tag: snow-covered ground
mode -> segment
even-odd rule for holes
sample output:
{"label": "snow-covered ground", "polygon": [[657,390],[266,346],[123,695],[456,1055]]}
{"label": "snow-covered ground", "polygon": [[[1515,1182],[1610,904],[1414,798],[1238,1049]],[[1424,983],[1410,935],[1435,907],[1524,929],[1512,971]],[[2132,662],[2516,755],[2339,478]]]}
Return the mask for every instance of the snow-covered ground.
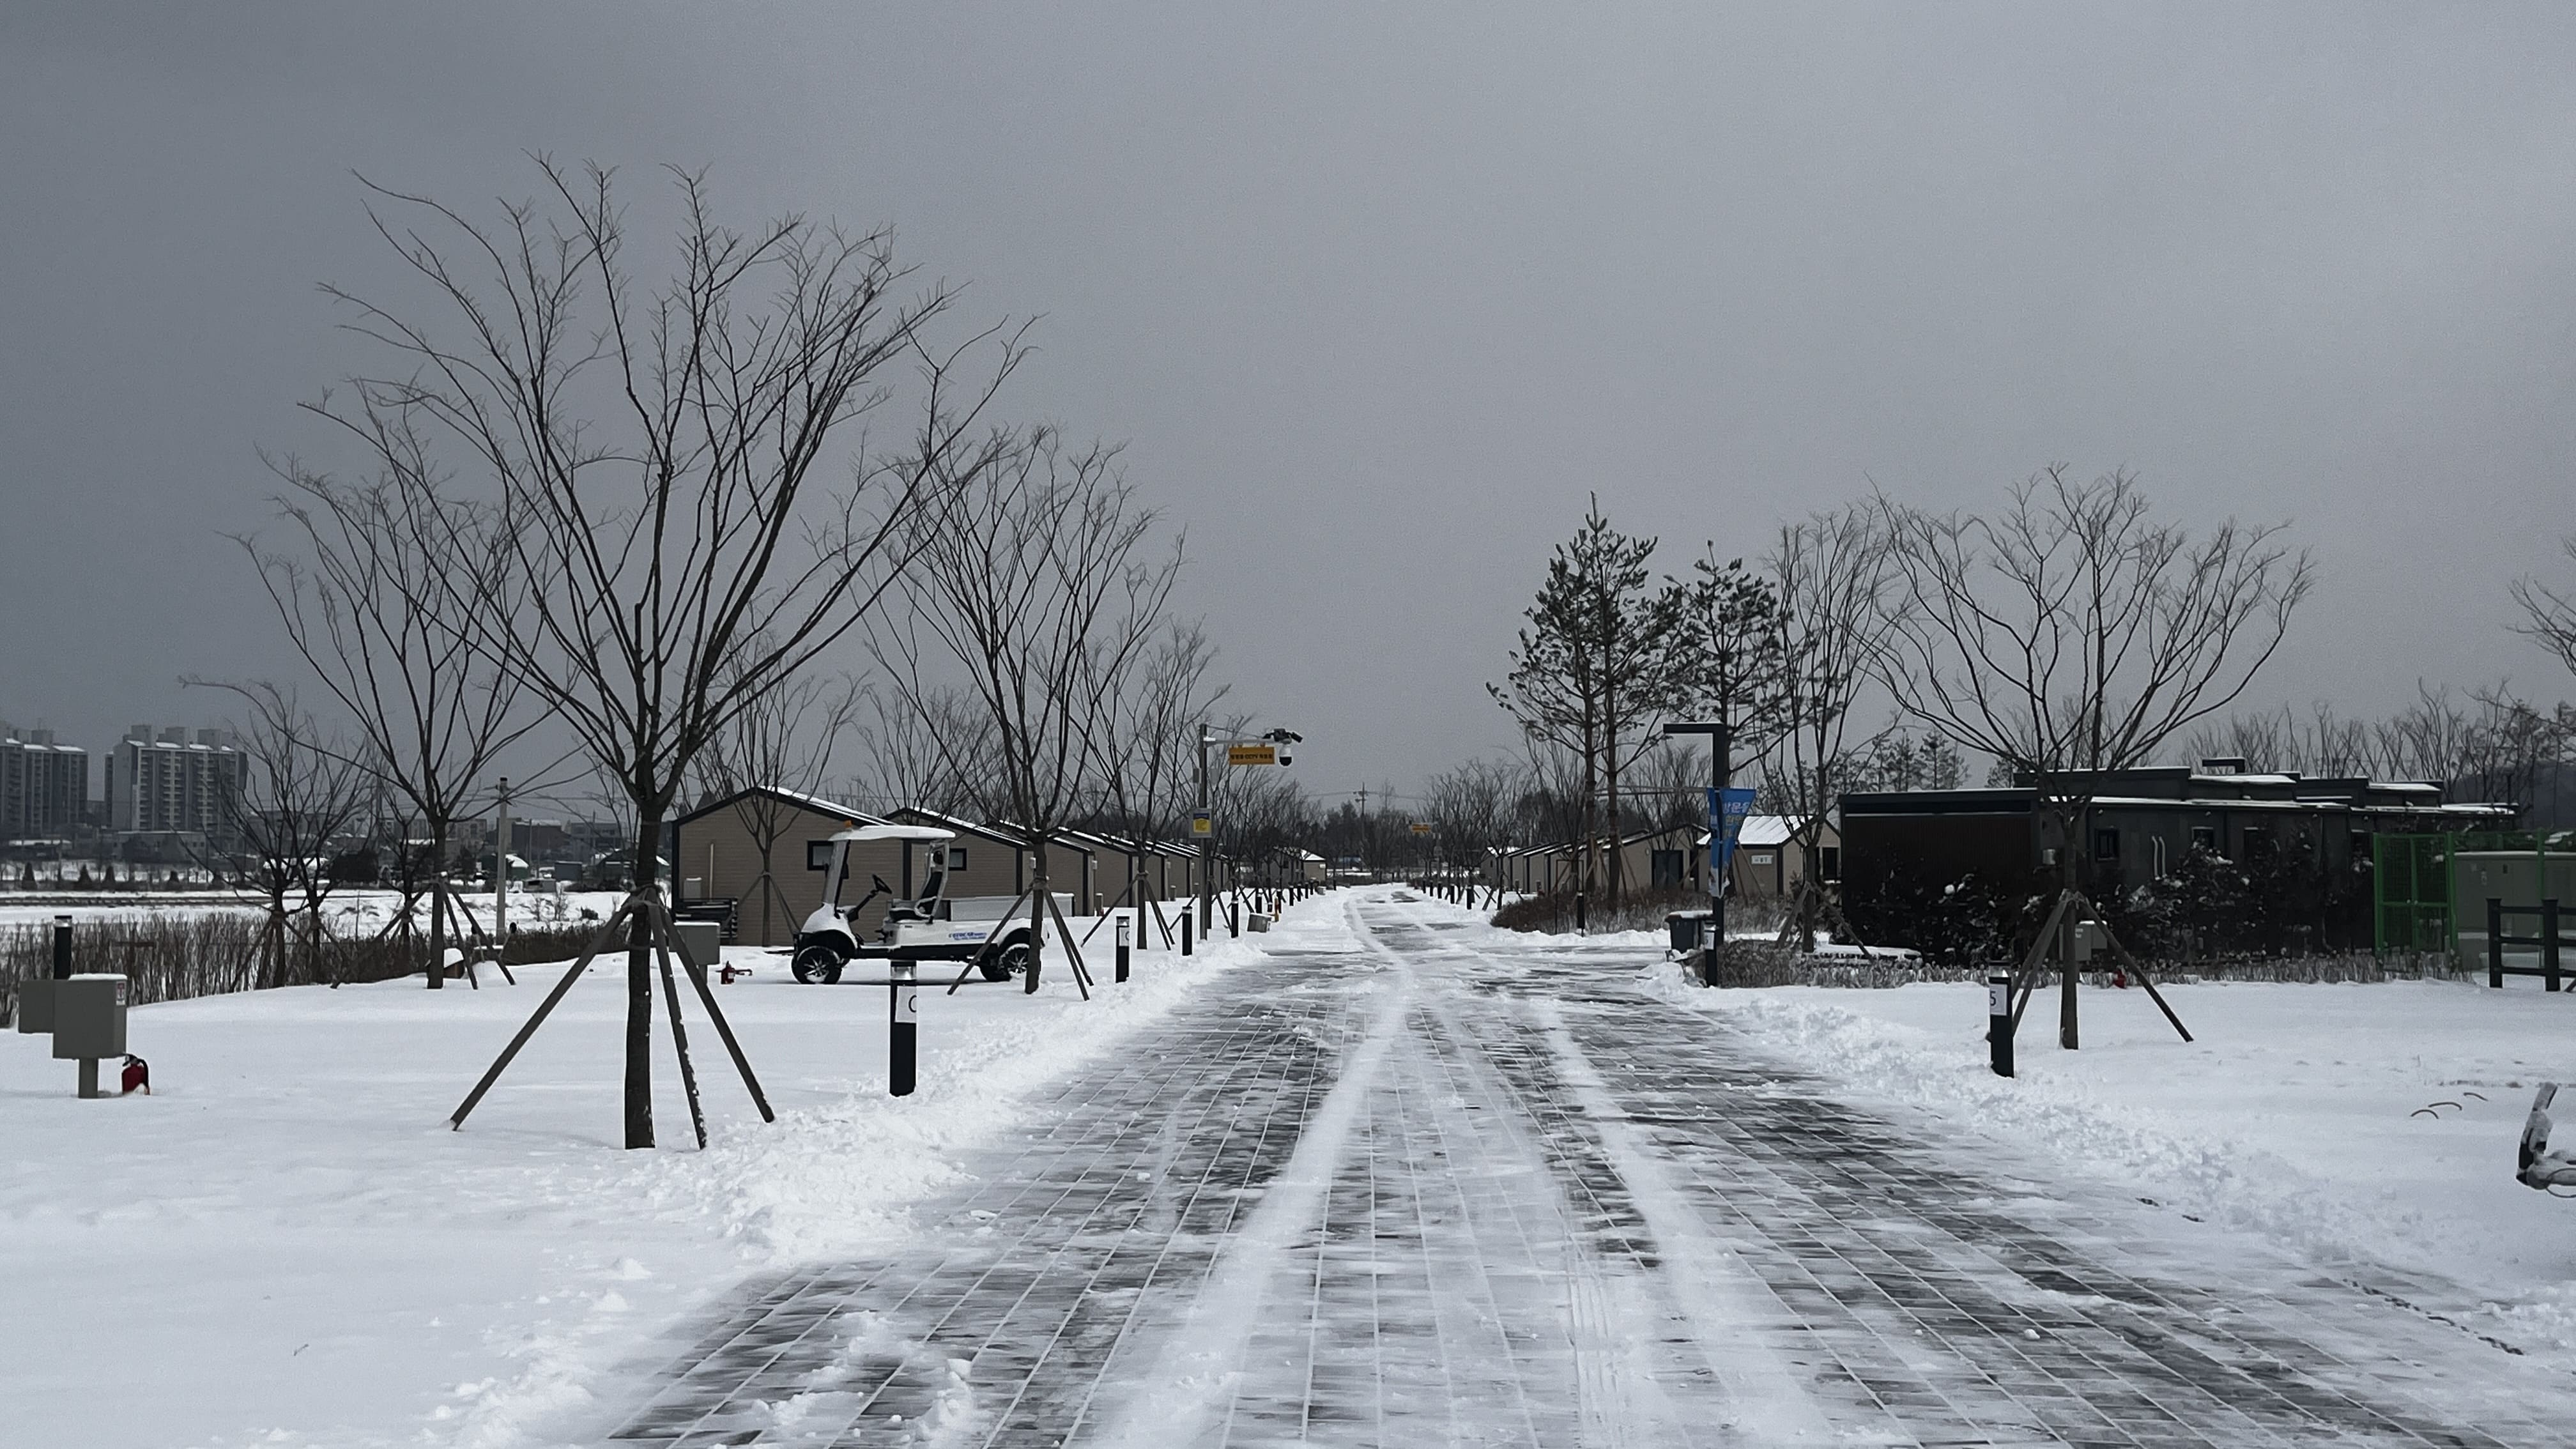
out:
{"label": "snow-covered ground", "polygon": [[[581,983],[461,1133],[443,1119],[562,968],[522,968],[520,986],[425,993],[417,982],[279,991],[156,1005],[135,1012],[131,1044],[152,1061],[157,1096],[82,1103],[39,1039],[0,1034],[0,1442],[126,1446],[547,1446],[592,1429],[691,1316],[750,1274],[882,1248],[915,1232],[909,1207],[960,1182],[967,1152],[1010,1139],[1020,1100],[1071,1073],[1112,1069],[1122,1041],[1265,947],[1351,949],[1342,901],[1298,906],[1277,931],[1181,958],[1149,952],[1126,987],[1106,983],[1084,1004],[1058,966],[1041,996],[990,986],[923,998],[921,1092],[900,1102],[884,1096],[886,990],[794,986],[780,957],[738,950],[755,974],[720,991],[782,1119],[763,1127],[693,1002],[689,1020],[714,1146],[694,1152],[665,1034],[656,1037],[658,1152],[617,1151],[621,977],[611,968]],[[2142,992],[2086,990],[2083,1052],[2054,1047],[2054,998],[2034,1002],[2013,1081],[1987,1072],[1981,986],[1703,991],[1662,960],[1660,933],[1549,939],[1491,930],[1454,906],[1412,908],[1457,923],[1448,941],[1504,954],[1569,956],[1642,981],[1669,1011],[1714,1014],[1850,1098],[1974,1150],[1982,1136],[2010,1145],[2017,1167],[2112,1184],[2166,1211],[2257,1233],[2324,1270],[2395,1290],[2556,1364],[2576,1368],[2576,1208],[2512,1181],[2513,1148],[2535,1084],[2576,1074],[2576,996],[2448,983],[2188,985],[2167,992],[2199,1040],[2181,1044]]]}
{"label": "snow-covered ground", "polygon": [[1856,1103],[1894,1102],[1930,1113],[1963,1134],[1991,1136],[2079,1175],[2111,1183],[2176,1212],[2255,1231],[2324,1268],[2386,1267],[2436,1275],[2465,1290],[2484,1330],[2576,1368],[2576,1206],[2513,1180],[2520,1130],[2539,1082],[2576,1079],[2576,993],[2545,994],[2537,981],[2515,980],[2503,992],[2459,981],[2363,984],[2199,983],[2161,988],[2196,1040],[2183,1044],[2142,990],[2086,989],[2080,993],[2081,1050],[2058,1049],[2056,996],[2035,997],[2022,1023],[2013,1080],[1990,1073],[1983,985],[1930,983],[1880,990],[1797,988],[1707,991],[1670,963],[1646,968],[1651,987],[1681,1010],[1718,1014],[1799,1065],[1844,1085]]}
{"label": "snow-covered ground", "polygon": [[764,1127],[694,1000],[685,1005],[713,1146],[694,1152],[665,1028],[656,1023],[657,1152],[618,1151],[622,973],[595,967],[459,1133],[444,1120],[564,967],[519,968],[520,986],[425,993],[417,980],[335,990],[302,988],[153,1005],[134,1011],[129,1044],[151,1062],[155,1096],[77,1101],[71,1064],[51,1061],[43,1038],[0,1035],[0,1442],[95,1446],[541,1445],[583,1423],[612,1368],[744,1275],[909,1233],[906,1205],[957,1178],[959,1154],[1010,1130],[1018,1094],[1071,1072],[1098,1069],[1118,1042],[1216,973],[1299,936],[1296,913],[1277,933],[1218,943],[1190,959],[1145,952],[1130,983],[1110,984],[1106,930],[1097,938],[1095,998],[1081,1002],[1059,961],[1039,996],[996,985],[922,994],[921,1084],[910,1099],[885,1097],[887,990],[794,985],[781,957],[736,949],[755,975],[718,990],[781,1119]]}

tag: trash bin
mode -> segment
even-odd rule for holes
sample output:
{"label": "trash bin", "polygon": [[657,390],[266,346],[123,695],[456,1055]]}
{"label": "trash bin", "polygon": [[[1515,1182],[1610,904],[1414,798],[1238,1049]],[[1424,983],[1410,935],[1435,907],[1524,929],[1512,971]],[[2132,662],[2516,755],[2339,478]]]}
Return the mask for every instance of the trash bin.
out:
{"label": "trash bin", "polygon": [[1666,918],[1670,937],[1670,950],[1682,953],[1697,951],[1700,947],[1706,922],[1710,919],[1712,912],[1705,910],[1671,912]]}

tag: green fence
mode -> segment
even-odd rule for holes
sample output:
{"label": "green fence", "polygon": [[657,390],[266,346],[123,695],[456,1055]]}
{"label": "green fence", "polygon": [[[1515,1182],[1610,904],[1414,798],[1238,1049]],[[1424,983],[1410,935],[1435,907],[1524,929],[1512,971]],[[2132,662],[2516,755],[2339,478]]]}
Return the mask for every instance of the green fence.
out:
{"label": "green fence", "polygon": [[2373,837],[2374,949],[2381,955],[2447,953],[2452,949],[2452,894],[2450,876],[2451,835],[2379,835]]}
{"label": "green fence", "polygon": [[[2456,952],[2464,908],[2475,916],[2468,928],[2482,937],[2485,895],[2503,890],[2518,895],[2524,878],[2530,880],[2533,900],[2508,903],[2533,904],[2576,859],[2576,830],[2380,834],[2373,837],[2374,946],[2379,953],[2423,954]],[[2460,901],[2462,860],[2471,861],[2477,900]]]}

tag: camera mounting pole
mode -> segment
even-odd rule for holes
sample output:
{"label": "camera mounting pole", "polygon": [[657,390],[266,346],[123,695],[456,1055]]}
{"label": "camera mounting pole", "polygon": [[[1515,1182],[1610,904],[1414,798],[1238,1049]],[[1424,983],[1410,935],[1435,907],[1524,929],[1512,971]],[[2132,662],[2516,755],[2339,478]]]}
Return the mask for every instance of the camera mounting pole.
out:
{"label": "camera mounting pole", "polygon": [[1290,765],[1292,757],[1289,747],[1302,742],[1302,734],[1285,728],[1275,728],[1258,737],[1230,738],[1216,736],[1208,723],[1201,724],[1198,741],[1198,802],[1192,818],[1192,833],[1199,846],[1200,866],[1198,917],[1201,937],[1207,937],[1213,922],[1213,876],[1215,857],[1213,821],[1210,793],[1210,749],[1221,744],[1229,751],[1228,766]]}

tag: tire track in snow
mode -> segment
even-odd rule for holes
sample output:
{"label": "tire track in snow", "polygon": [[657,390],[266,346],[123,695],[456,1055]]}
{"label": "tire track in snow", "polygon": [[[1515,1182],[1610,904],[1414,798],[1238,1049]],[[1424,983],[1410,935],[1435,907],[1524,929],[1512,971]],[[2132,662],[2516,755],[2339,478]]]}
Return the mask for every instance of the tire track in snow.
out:
{"label": "tire track in snow", "polygon": [[1308,1116],[1296,1147],[1253,1211],[1233,1230],[1201,1287],[1177,1322],[1164,1332],[1142,1381],[1148,1386],[1125,1401],[1087,1441],[1116,1449],[1152,1449],[1178,1443],[1210,1442],[1223,1432],[1222,1418],[1243,1378],[1243,1362],[1275,1283],[1297,1271],[1293,1249],[1321,1227],[1328,1194],[1351,1140],[1360,1109],[1391,1047],[1402,1035],[1412,992],[1411,977],[1400,968],[1384,981],[1367,1032],[1347,1054],[1324,1101]]}
{"label": "tire track in snow", "polygon": [[[1531,1143],[1531,1158],[1549,1168],[1570,1214],[1566,1257],[1574,1272],[1571,1327],[1584,1373],[1585,1425],[1607,1443],[1629,1442],[1630,1422],[1650,1414],[1653,1422],[1634,1426],[1652,1442],[1679,1442],[1683,1420],[1650,1361],[1640,1363],[1639,1342],[1679,1336],[1690,1344],[1691,1367],[1714,1386],[1720,1441],[1756,1447],[1845,1442],[1801,1384],[1799,1375],[1763,1343],[1762,1326],[1786,1324],[1787,1315],[1761,1279],[1714,1236],[1658,1162],[1658,1154],[1625,1124],[1625,1114],[1564,1025],[1558,1003],[1472,989],[1453,976],[1449,993],[1465,1057],[1515,1108],[1516,1125]],[[1570,1229],[1586,1198],[1600,1205],[1636,1240],[1648,1271],[1611,1275],[1597,1244]],[[1551,1085],[1573,1111],[1540,1114],[1540,1084],[1516,1084],[1490,1057],[1499,1039],[1528,1037],[1545,1052]],[[1445,941],[1413,912],[1433,959],[1461,960],[1488,976],[1501,964],[1459,942]],[[1629,1300],[1620,1312],[1607,1307],[1613,1296]]]}

